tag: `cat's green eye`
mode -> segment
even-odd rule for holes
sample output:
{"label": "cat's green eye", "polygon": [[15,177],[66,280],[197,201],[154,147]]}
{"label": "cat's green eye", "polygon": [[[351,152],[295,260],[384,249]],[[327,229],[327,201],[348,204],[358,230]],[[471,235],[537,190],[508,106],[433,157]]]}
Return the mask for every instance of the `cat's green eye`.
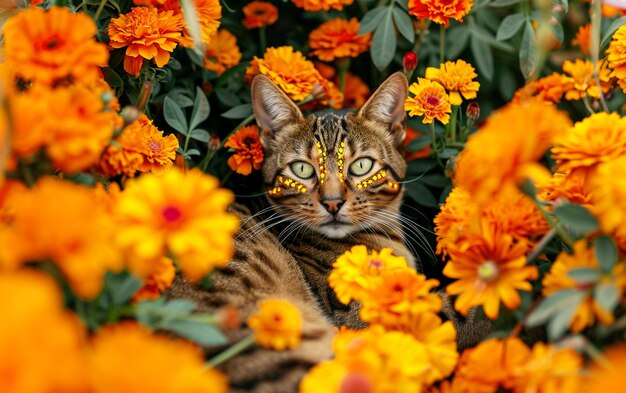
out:
{"label": "cat's green eye", "polygon": [[313,166],[308,163],[302,161],[298,161],[291,164],[290,168],[296,176],[302,179],[308,179],[312,177],[314,173],[314,169]]}
{"label": "cat's green eye", "polygon": [[373,162],[372,159],[365,157],[358,159],[351,164],[349,168],[350,173],[355,176],[361,176],[365,175],[370,172],[373,166]]}

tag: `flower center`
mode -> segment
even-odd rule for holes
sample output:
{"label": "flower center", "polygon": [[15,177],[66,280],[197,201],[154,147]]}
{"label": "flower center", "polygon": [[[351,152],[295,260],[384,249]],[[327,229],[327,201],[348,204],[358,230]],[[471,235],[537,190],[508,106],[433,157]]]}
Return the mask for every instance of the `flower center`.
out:
{"label": "flower center", "polygon": [[150,150],[154,153],[157,153],[161,151],[161,147],[157,142],[153,141],[148,141],[147,145]]}
{"label": "flower center", "polygon": [[42,49],[53,50],[63,45],[64,42],[63,37],[57,34],[54,34],[50,36],[45,38],[41,43],[41,45]]}
{"label": "flower center", "polygon": [[372,382],[369,376],[365,374],[357,372],[351,372],[345,376],[340,386],[339,393],[369,393],[373,392]]}
{"label": "flower center", "polygon": [[166,221],[171,223],[177,221],[182,215],[182,213],[177,207],[173,206],[167,206],[162,212],[163,217]]}
{"label": "flower center", "polygon": [[369,261],[369,265],[374,268],[379,269],[383,267],[383,262],[380,260],[376,259],[372,259],[370,260]]}
{"label": "flower center", "polygon": [[437,97],[430,95],[426,98],[427,103],[432,106],[437,106],[440,104],[440,100]]}
{"label": "flower center", "polygon": [[499,271],[498,267],[494,261],[490,260],[486,261],[478,267],[478,275],[483,281],[488,282],[492,282],[498,277]]}
{"label": "flower center", "polygon": [[245,145],[250,146],[256,141],[254,139],[250,137],[246,137],[243,142],[244,142]]}

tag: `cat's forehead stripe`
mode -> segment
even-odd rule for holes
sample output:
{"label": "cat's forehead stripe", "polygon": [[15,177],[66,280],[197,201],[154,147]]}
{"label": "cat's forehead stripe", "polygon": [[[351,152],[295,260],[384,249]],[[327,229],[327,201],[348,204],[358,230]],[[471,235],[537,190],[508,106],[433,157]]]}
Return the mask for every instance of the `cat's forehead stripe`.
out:
{"label": "cat's forehead stripe", "polygon": [[345,139],[347,132],[347,123],[345,117],[333,114],[329,114],[317,118],[314,134],[316,140],[319,141],[324,151],[333,152],[338,144]]}

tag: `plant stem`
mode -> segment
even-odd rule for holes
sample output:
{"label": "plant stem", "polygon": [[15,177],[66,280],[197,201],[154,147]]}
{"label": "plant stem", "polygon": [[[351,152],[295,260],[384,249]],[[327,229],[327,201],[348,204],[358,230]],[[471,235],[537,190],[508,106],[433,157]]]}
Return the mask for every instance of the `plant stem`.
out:
{"label": "plant stem", "polygon": [[454,105],[452,108],[452,112],[450,118],[447,128],[449,142],[454,143],[456,142],[457,132],[456,133],[457,125],[457,118],[459,107],[459,106]]}
{"label": "plant stem", "polygon": [[342,58],[337,60],[336,62],[338,77],[338,82],[339,88],[342,93],[343,94],[345,90],[345,86],[346,74],[348,69],[350,65],[350,59],[351,58],[347,57],[346,58]]}
{"label": "plant stem", "polygon": [[529,263],[539,256],[545,246],[553,239],[557,232],[555,228],[553,227],[544,235],[536,245],[533,251],[527,257],[527,263]]}
{"label": "plant stem", "polygon": [[585,95],[582,100],[583,104],[588,112],[589,115],[591,115],[595,113],[595,112],[591,106],[589,101],[589,97],[586,95]]}
{"label": "plant stem", "polygon": [[444,63],[445,55],[445,32],[446,28],[444,24],[441,24],[440,27],[440,63],[442,64]]}
{"label": "plant stem", "polygon": [[601,0],[592,0],[591,13],[591,34],[590,52],[593,65],[593,77],[596,83],[596,86],[598,90],[600,104],[603,110],[608,113],[609,110],[602,91],[600,78],[599,75],[599,56],[600,46],[601,24]]}
{"label": "plant stem", "polygon": [[94,15],[93,19],[96,21],[97,21],[106,4],[108,0],[101,0],[101,1]]}
{"label": "plant stem", "polygon": [[242,352],[252,346],[255,342],[252,335],[243,339],[224,351],[214,357],[205,364],[210,367],[214,367],[228,360]]}
{"label": "plant stem", "polygon": [[541,213],[551,226],[556,232],[564,243],[571,249],[573,246],[574,242],[569,235],[563,228],[558,221],[551,217],[544,207],[537,198],[532,198],[535,204]]}
{"label": "plant stem", "polygon": [[259,29],[260,52],[260,55],[263,56],[266,50],[267,46],[266,30],[265,26]]}

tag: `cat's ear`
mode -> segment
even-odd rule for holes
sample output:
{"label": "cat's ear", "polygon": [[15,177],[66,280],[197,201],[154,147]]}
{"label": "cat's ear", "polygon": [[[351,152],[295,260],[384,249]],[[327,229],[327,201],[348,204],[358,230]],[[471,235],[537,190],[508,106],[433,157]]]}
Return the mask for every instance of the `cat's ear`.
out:
{"label": "cat's ear", "polygon": [[254,79],[252,83],[251,90],[252,106],[255,117],[260,130],[261,140],[265,148],[269,147],[269,142],[277,130],[286,125],[297,122],[304,117],[296,104],[266,76],[259,74]]}
{"label": "cat's ear", "polygon": [[405,75],[401,72],[396,72],[383,82],[381,86],[377,89],[360,110],[358,116],[387,125],[389,131],[398,145],[404,141],[405,135],[405,129],[406,113],[404,108],[404,104],[408,95],[407,88],[408,83]]}

